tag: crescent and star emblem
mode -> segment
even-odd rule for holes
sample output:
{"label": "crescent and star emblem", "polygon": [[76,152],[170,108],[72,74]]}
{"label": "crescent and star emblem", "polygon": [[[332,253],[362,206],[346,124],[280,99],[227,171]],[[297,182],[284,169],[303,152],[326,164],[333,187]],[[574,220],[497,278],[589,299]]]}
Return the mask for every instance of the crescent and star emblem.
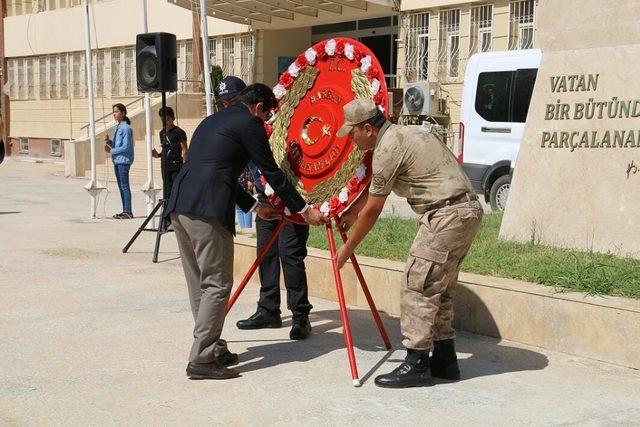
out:
{"label": "crescent and star emblem", "polygon": [[[308,118],[307,118],[302,128],[301,137],[305,144],[310,146],[315,144],[321,138],[325,136],[331,136],[331,130],[330,126],[326,124],[318,117],[313,116]],[[313,122],[317,122],[323,125],[321,129],[322,135],[318,138],[312,139],[309,135],[309,128]]]}

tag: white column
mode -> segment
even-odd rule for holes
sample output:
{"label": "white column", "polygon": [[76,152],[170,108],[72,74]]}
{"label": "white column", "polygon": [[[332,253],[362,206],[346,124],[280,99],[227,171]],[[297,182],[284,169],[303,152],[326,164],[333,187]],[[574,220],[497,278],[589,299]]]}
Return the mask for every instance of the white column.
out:
{"label": "white column", "polygon": [[206,0],[200,0],[200,8],[201,32],[203,56],[204,68],[205,86],[206,106],[207,116],[212,115],[212,104],[211,81],[210,73],[209,54],[208,32],[206,6]]}
{"label": "white column", "polygon": [[[141,189],[145,193],[146,197],[147,215],[149,215],[155,206],[157,193],[162,189],[157,187],[154,181],[153,168],[153,159],[152,155],[153,145],[153,138],[152,119],[151,100],[150,93],[146,92],[144,97],[146,139],[147,171],[147,175],[148,179]],[[140,0],[142,8],[142,33],[148,33],[147,7],[147,0]],[[155,227],[155,216],[152,222],[152,226]]]}
{"label": "white column", "polygon": [[97,182],[96,175],[96,147],[95,118],[93,92],[92,53],[90,42],[89,7],[87,0],[83,0],[84,17],[85,39],[86,73],[88,94],[89,116],[89,131],[91,154],[91,180],[84,188],[89,192],[91,199],[90,219],[96,219],[97,199],[101,191],[105,189],[103,185]]}

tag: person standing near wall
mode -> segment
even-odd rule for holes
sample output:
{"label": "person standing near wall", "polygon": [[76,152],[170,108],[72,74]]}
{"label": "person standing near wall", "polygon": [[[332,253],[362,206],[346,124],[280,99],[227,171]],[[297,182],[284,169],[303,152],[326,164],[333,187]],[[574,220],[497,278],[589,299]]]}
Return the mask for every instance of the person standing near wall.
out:
{"label": "person standing near wall", "polygon": [[160,141],[162,149],[160,153],[154,148],[151,155],[155,158],[161,158],[161,170],[163,182],[163,199],[169,198],[174,181],[186,159],[187,153],[187,136],[185,131],[175,124],[175,115],[174,110],[170,107],[166,107],[164,111],[160,108],[159,115],[162,121],[166,111],[166,136],[163,128],[160,132]]}
{"label": "person standing near wall", "polygon": [[129,171],[134,159],[134,147],[132,130],[126,108],[123,104],[119,103],[112,106],[114,120],[118,123],[113,136],[113,140],[110,139],[108,133],[105,133],[104,139],[105,143],[105,152],[110,153],[115,170],[115,174],[121,197],[123,208],[122,212],[113,216],[116,219],[132,219],[133,217],[131,202],[131,193],[129,181]]}

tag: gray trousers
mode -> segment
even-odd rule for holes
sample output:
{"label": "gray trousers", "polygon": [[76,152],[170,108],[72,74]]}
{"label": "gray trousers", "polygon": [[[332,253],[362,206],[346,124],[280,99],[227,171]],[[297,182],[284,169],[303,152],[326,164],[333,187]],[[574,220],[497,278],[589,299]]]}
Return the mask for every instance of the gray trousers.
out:
{"label": "gray trousers", "polygon": [[234,247],[232,235],[215,218],[185,214],[172,213],[171,218],[178,244],[189,293],[190,303],[195,323],[193,333],[194,339],[189,358],[190,363],[210,363],[227,351],[227,343],[220,338],[226,314],[226,307],[233,284],[233,267]]}

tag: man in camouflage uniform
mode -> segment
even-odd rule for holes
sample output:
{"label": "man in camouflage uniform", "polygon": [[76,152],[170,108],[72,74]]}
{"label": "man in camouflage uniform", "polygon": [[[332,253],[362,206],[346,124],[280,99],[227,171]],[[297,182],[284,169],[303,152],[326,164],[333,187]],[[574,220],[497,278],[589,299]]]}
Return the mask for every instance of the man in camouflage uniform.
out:
{"label": "man in camouflage uniform", "polygon": [[[345,124],[338,132],[339,137],[349,134],[360,150],[373,150],[372,179],[367,196],[363,196],[341,217],[345,226],[355,225],[346,243],[338,251],[336,257],[340,269],[374,224],[383,208],[386,198],[392,191],[406,199],[415,212],[422,215],[419,230],[410,250],[401,289],[401,328],[407,353],[405,361],[389,374],[379,376],[374,380],[377,386],[398,388],[433,385],[433,377],[457,380],[460,376],[454,344],[455,333],[452,326],[453,314],[452,300],[461,264],[480,226],[483,211],[466,176],[459,167],[454,156],[438,137],[419,127],[394,125],[389,122],[370,99],[360,98],[344,105]],[[433,355],[428,356],[433,343]]]}

